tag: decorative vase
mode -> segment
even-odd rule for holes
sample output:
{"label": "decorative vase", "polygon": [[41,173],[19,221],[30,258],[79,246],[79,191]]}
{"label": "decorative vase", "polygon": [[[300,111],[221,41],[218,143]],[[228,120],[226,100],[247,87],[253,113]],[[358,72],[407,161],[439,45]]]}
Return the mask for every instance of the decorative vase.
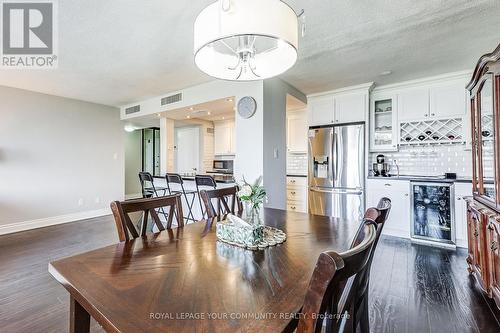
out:
{"label": "decorative vase", "polygon": [[255,226],[263,224],[262,223],[261,214],[261,204],[255,204],[250,201],[244,201],[244,212],[243,210],[244,216],[244,220],[250,224],[254,225]]}

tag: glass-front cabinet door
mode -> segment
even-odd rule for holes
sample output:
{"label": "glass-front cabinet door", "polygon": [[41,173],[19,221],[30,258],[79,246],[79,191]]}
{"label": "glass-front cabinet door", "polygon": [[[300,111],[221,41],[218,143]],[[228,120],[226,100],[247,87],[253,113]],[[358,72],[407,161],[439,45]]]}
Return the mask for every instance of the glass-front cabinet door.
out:
{"label": "glass-front cabinet door", "polygon": [[470,101],[471,105],[471,116],[472,134],[471,132],[472,140],[472,155],[473,175],[472,181],[473,189],[473,193],[479,194],[479,185],[480,169],[481,163],[480,165],[479,146],[480,142],[478,132],[479,134],[479,125],[478,108],[476,104],[477,100],[474,96]]}
{"label": "glass-front cabinet door", "polygon": [[398,151],[397,141],[398,143],[397,113],[396,96],[386,95],[379,95],[373,94],[370,113],[370,150],[374,152],[385,151]]}
{"label": "glass-front cabinet door", "polygon": [[494,139],[495,137],[495,123],[493,89],[493,81],[491,76],[483,82],[483,83],[478,93],[478,105],[479,109],[478,116],[480,122],[479,141],[480,171],[482,180],[482,184],[480,184],[480,193],[484,198],[496,203],[496,164]]}

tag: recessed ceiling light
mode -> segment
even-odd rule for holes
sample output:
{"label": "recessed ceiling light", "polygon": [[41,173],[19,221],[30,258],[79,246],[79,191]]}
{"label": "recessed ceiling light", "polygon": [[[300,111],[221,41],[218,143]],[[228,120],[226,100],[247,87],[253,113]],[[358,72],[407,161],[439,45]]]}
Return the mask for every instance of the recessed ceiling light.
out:
{"label": "recessed ceiling light", "polygon": [[211,115],[211,112],[209,111],[208,110],[207,115]]}
{"label": "recessed ceiling light", "polygon": [[159,117],[161,117],[161,114],[159,113],[156,115]]}
{"label": "recessed ceiling light", "polygon": [[392,71],[391,70],[387,70],[382,72],[381,71],[380,75],[385,76],[392,74]]}
{"label": "recessed ceiling light", "polygon": [[222,117],[222,120],[225,120],[225,117]]}
{"label": "recessed ceiling light", "polygon": [[192,111],[194,110],[194,107],[190,107],[189,110]]}

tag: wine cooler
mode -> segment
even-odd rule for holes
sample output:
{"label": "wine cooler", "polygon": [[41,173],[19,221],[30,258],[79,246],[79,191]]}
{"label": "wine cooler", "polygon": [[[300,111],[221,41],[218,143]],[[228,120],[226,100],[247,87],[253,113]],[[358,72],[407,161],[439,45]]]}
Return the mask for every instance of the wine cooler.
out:
{"label": "wine cooler", "polygon": [[453,183],[419,182],[411,182],[411,236],[413,241],[430,245],[454,247],[455,245],[454,188]]}

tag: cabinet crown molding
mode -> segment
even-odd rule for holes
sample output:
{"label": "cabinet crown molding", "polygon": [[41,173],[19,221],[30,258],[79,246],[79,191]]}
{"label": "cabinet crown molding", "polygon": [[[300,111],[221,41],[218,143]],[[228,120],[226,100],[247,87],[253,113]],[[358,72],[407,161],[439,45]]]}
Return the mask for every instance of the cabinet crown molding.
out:
{"label": "cabinet crown molding", "polygon": [[351,86],[322,92],[310,94],[307,95],[307,98],[323,96],[327,95],[331,95],[345,93],[365,92],[369,92],[368,93],[372,90],[374,86],[374,82],[370,82],[362,84],[353,86]]}

